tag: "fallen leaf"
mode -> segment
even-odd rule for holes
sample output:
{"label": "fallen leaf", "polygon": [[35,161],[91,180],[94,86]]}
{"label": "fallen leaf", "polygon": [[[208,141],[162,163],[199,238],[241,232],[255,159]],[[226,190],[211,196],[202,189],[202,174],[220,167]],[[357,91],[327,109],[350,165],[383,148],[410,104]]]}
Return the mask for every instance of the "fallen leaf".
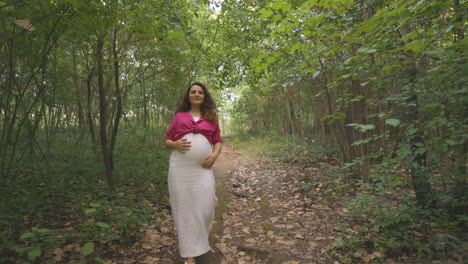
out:
{"label": "fallen leaf", "polygon": [[299,239],[305,239],[304,236],[300,233],[296,233],[295,237]]}
{"label": "fallen leaf", "polygon": [[384,257],[384,253],[377,251],[374,252],[370,255],[372,259],[377,258],[382,258]]}
{"label": "fallen leaf", "polygon": [[54,256],[55,255],[54,259],[59,262],[61,261],[64,255],[64,251],[60,248],[56,248],[53,252]]}
{"label": "fallen leaf", "polygon": [[254,238],[250,238],[246,240],[246,242],[251,243],[256,243],[256,240]]}
{"label": "fallen leaf", "polygon": [[224,243],[216,243],[215,245],[219,250],[223,251],[223,250],[226,246],[226,244]]}

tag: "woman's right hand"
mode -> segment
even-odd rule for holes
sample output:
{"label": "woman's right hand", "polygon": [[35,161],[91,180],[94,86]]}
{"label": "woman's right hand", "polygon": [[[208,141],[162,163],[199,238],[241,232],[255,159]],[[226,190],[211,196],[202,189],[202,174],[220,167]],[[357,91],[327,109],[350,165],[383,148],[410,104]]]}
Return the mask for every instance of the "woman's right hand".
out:
{"label": "woman's right hand", "polygon": [[186,138],[184,138],[174,142],[175,143],[174,146],[175,149],[182,153],[184,153],[189,150],[191,146],[191,142],[189,140],[188,142]]}

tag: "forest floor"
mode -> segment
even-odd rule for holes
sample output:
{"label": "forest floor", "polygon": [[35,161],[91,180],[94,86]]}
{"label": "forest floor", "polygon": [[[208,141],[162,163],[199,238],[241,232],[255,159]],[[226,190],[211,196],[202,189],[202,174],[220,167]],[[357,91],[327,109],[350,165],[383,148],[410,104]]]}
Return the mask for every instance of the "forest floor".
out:
{"label": "forest floor", "polygon": [[[196,259],[197,263],[202,264],[242,263],[251,264],[261,263],[276,264],[321,263],[340,263],[328,254],[327,248],[332,248],[334,243],[340,240],[341,235],[337,225],[344,218],[340,213],[347,211],[337,199],[310,198],[300,190],[301,181],[314,182],[315,186],[320,189],[320,171],[313,161],[305,160],[294,160],[289,163],[276,162],[264,158],[251,156],[225,145],[215,167],[218,201],[215,223],[210,239],[212,250]],[[115,257],[105,263],[183,263],[178,254],[176,233],[169,210],[163,210],[160,205],[153,208],[158,212],[166,212],[158,218],[160,226],[145,226],[140,230],[145,233],[145,237],[130,248],[115,248]]]}

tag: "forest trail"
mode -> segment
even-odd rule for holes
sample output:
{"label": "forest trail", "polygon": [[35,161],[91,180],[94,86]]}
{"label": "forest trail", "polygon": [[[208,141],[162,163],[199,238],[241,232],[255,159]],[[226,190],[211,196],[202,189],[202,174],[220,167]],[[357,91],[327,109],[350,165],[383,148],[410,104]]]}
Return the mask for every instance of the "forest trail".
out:
{"label": "forest trail", "polygon": [[[319,170],[312,165],[312,161],[302,161],[295,165],[295,160],[290,164],[282,164],[259,158],[249,158],[241,152],[225,145],[215,167],[218,203],[216,210],[216,222],[211,233],[210,242],[213,249],[206,254],[196,258],[197,264],[243,264],[274,264],[339,263],[327,254],[326,248],[340,239],[336,226],[339,221],[339,211],[344,209],[337,203],[330,204],[319,198],[313,201],[300,191],[299,184],[302,180],[313,178],[319,179],[320,175]],[[160,227],[150,226],[146,228],[145,238],[130,248],[122,248],[117,250],[120,254],[107,263],[183,263],[178,255],[176,235],[169,212],[158,219],[161,223]],[[318,180],[316,186],[322,186]]]}
{"label": "forest trail", "polygon": [[199,263],[250,263],[287,264],[310,263],[335,263],[334,259],[324,249],[340,239],[335,224],[339,222],[338,214],[343,208],[337,203],[332,204],[328,201],[320,199],[313,201],[302,194],[299,185],[302,180],[311,181],[311,177],[316,178],[317,188],[321,188],[319,168],[313,166],[313,161],[309,160],[293,161],[289,163],[276,163],[270,160],[258,158],[248,158],[240,152],[227,147],[217,165],[216,173],[218,182],[217,191],[220,199],[217,210],[217,226],[213,231],[214,241],[212,245],[222,256],[218,262],[207,261]]}

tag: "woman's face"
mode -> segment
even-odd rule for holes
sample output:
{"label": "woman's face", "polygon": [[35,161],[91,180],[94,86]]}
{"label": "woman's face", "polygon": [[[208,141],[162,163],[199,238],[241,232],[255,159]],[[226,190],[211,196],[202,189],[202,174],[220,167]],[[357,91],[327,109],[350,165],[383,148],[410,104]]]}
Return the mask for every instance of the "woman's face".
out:
{"label": "woman's face", "polygon": [[195,105],[201,105],[204,101],[204,93],[203,88],[197,85],[195,85],[191,87],[189,93],[189,100],[192,106]]}

